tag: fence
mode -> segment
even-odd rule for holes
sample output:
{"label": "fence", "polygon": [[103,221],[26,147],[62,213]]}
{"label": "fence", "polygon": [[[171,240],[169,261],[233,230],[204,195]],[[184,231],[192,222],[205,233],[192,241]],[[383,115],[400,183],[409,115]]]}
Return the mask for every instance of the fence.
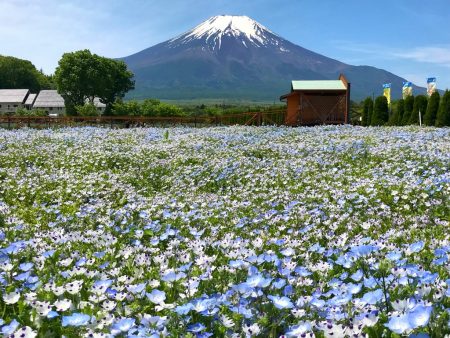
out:
{"label": "fence", "polygon": [[0,115],[0,126],[9,128],[34,127],[78,126],[94,125],[97,126],[122,127],[165,126],[170,126],[181,125],[199,127],[205,126],[236,125],[254,125],[258,126],[265,125],[281,125],[285,124],[286,110],[276,110],[274,111],[250,112],[235,114],[212,116],[167,117],[120,116],[102,116],[96,117],[62,116],[58,117],[42,116],[18,116]]}

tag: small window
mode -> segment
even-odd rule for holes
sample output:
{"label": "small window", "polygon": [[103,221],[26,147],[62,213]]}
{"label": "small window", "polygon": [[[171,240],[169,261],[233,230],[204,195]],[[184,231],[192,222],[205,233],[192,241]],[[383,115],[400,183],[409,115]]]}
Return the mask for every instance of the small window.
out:
{"label": "small window", "polygon": [[17,106],[19,105],[14,105],[15,108],[19,107]]}
{"label": "small window", "polygon": [[52,111],[53,109],[53,107],[50,107],[49,110]]}

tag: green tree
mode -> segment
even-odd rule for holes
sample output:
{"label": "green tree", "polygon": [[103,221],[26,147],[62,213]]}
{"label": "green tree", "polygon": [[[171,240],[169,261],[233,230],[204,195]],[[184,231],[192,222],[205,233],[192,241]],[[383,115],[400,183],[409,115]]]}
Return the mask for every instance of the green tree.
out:
{"label": "green tree", "polygon": [[419,124],[419,112],[420,112],[423,121],[423,117],[426,112],[427,108],[428,100],[426,96],[424,95],[417,95],[414,100],[413,109],[409,120],[409,124]]}
{"label": "green tree", "polygon": [[42,71],[38,71],[30,61],[8,56],[0,56],[0,89],[30,89],[31,92],[36,93],[43,89],[51,89],[51,85],[49,79]]}
{"label": "green tree", "polygon": [[98,116],[100,115],[100,111],[97,108],[93,103],[87,102],[89,103],[87,103],[83,105],[79,105],[75,106],[76,112],[77,110],[78,115],[83,116]]}
{"label": "green tree", "polygon": [[371,125],[371,121],[373,110],[373,102],[372,98],[368,97],[364,100],[363,104],[362,117],[362,124],[363,126],[367,126]]}
{"label": "green tree", "polygon": [[112,109],[112,113],[113,115],[122,116],[140,116],[142,115],[141,110],[141,106],[138,102],[133,100],[131,101],[124,102],[120,100],[118,100],[113,104]]}
{"label": "green tree", "polygon": [[401,125],[401,122],[404,111],[404,101],[405,100],[401,99],[396,102],[396,106],[392,115],[390,116],[388,125],[397,126]]}
{"label": "green tree", "polygon": [[439,91],[435,91],[431,96],[428,103],[426,112],[423,118],[424,125],[433,126],[435,125],[437,113],[439,109],[440,97]]}
{"label": "green tree", "polygon": [[387,98],[384,96],[380,96],[375,99],[375,100],[372,117],[371,118],[371,125],[374,126],[380,126],[386,124],[388,120],[389,114],[389,110]]}
{"label": "green tree", "polygon": [[65,100],[67,114],[76,114],[75,106],[83,106],[86,102],[93,103],[95,97],[98,97],[102,103],[106,104],[106,114],[110,111],[112,105],[116,99],[121,98],[130,90],[134,88],[133,74],[128,70],[124,62],[110,59],[93,54],[88,50],[83,50],[71,53],[65,53],[60,60],[57,68],[55,72],[54,78],[58,91]]}
{"label": "green tree", "polygon": [[450,91],[446,90],[442,98],[436,118],[435,126],[439,127],[450,126]]}
{"label": "green tree", "polygon": [[408,125],[413,110],[414,102],[414,96],[410,95],[412,96],[407,96],[404,101],[404,111],[401,122],[401,125]]}

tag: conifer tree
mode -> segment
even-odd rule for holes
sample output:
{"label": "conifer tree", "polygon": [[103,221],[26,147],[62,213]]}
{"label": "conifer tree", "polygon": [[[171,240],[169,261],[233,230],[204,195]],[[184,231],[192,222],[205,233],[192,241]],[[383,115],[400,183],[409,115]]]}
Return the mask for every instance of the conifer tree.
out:
{"label": "conifer tree", "polygon": [[424,124],[429,126],[433,126],[435,125],[437,113],[439,109],[440,97],[439,91],[435,91],[431,96],[428,103],[426,112],[423,119]]}
{"label": "conifer tree", "polygon": [[363,104],[362,121],[362,125],[365,126],[369,126],[371,123],[371,118],[373,110],[373,102],[372,98],[368,97],[364,100]]}
{"label": "conifer tree", "polygon": [[450,126],[450,91],[448,90],[447,89],[443,96],[440,104],[436,119],[435,126],[439,127]]}
{"label": "conifer tree", "polygon": [[393,113],[390,117],[388,125],[397,126],[401,125],[401,122],[404,111],[404,101],[405,100],[401,99],[397,101],[396,108],[395,108]]}
{"label": "conifer tree", "polygon": [[378,96],[375,101],[373,112],[371,120],[371,125],[374,126],[380,126],[386,124],[388,120],[389,114],[389,110],[387,98],[384,96]]}
{"label": "conifer tree", "polygon": [[401,125],[408,125],[413,110],[414,102],[414,96],[407,96],[404,101],[404,111],[401,122]]}
{"label": "conifer tree", "polygon": [[419,95],[415,97],[413,107],[412,113],[409,120],[409,124],[419,124],[419,112],[421,113],[422,119],[426,112],[427,106],[428,101],[426,96],[424,95]]}

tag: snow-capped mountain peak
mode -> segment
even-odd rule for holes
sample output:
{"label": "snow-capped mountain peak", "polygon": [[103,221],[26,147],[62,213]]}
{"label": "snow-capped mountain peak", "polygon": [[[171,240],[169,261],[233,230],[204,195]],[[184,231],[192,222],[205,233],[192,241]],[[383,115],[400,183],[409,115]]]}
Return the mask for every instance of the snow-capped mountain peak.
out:
{"label": "snow-capped mountain peak", "polygon": [[276,39],[276,35],[265,27],[254,20],[246,16],[241,16],[221,15],[219,16],[215,16],[205,21],[186,33],[174,39],[170,40],[171,43],[181,44],[200,39],[206,41],[208,45],[214,49],[220,49],[222,44],[222,39],[225,37],[233,37],[242,40],[242,43],[246,48],[248,44],[259,47],[266,46],[272,44],[277,45]]}

